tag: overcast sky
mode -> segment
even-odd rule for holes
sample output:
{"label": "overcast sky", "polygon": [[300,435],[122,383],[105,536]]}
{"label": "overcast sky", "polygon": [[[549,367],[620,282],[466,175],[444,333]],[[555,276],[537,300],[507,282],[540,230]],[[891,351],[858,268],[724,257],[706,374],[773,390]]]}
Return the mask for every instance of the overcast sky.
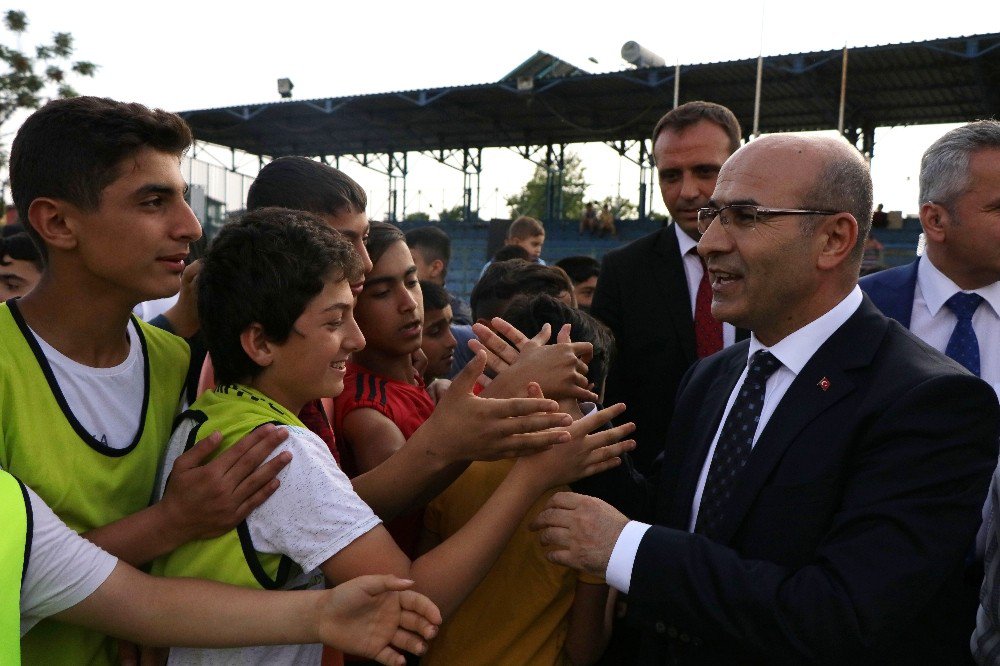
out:
{"label": "overcast sky", "polygon": [[[33,0],[17,8],[27,12],[30,26],[21,46],[29,47],[49,39],[55,30],[73,33],[77,57],[100,65],[96,78],[74,80],[77,90],[177,111],[279,100],[274,81],[281,76],[293,79],[297,100],[495,81],[540,49],[594,73],[625,68],[619,54],[623,43],[633,39],[664,57],[668,63],[688,64],[755,57],[761,49],[767,55],[1000,32],[1000,11],[983,1],[956,0],[946,3],[843,0],[835,3],[780,0],[741,2],[606,2],[589,9],[582,3],[511,0],[504,2],[308,2],[245,3],[178,0],[153,3],[91,1]],[[920,154],[946,127],[880,128],[873,165],[877,199],[889,209],[916,210],[916,173]],[[461,203],[462,175],[426,159],[411,157],[407,210],[434,211]],[[518,190],[534,169],[532,165],[509,150],[484,150],[480,205],[483,217],[506,214],[502,198]],[[617,193],[635,200],[639,172],[604,145],[575,147],[583,158],[592,199]],[[342,161],[341,166],[370,190],[370,215],[380,217],[386,212],[386,177]],[[3,126],[5,144],[16,125]]]}

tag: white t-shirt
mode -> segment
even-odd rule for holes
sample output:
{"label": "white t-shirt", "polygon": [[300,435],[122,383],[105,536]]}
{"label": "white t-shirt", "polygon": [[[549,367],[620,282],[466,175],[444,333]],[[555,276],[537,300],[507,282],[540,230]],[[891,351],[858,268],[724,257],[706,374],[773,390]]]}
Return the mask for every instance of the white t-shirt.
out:
{"label": "white t-shirt", "polygon": [[143,401],[145,393],[144,364],[142,352],[134,322],[128,323],[129,354],[122,363],[110,368],[95,368],[81,364],[67,357],[46,342],[32,330],[32,332],[52,370],[59,388],[76,420],[98,441],[113,449],[124,449],[131,445],[143,418]]}
{"label": "white t-shirt", "polygon": [[59,519],[42,499],[28,488],[32,520],[32,532],[31,549],[20,596],[20,632],[22,636],[42,619],[72,607],[92,594],[110,575],[119,560],[94,544],[80,536]]}
{"label": "white t-shirt", "polygon": [[133,313],[144,321],[148,322],[160,315],[175,305],[179,298],[179,293],[172,296],[154,300],[141,302],[133,308]]}
{"label": "white t-shirt", "polygon": [[[292,460],[279,474],[280,486],[276,492],[248,516],[247,523],[253,545],[258,552],[287,555],[306,573],[290,581],[284,588],[322,588],[323,578],[318,566],[382,522],[354,491],[349,479],[339,468],[325,443],[308,429],[283,425],[290,435],[271,455],[269,459],[286,450],[292,454]],[[168,664],[214,665],[275,664],[320,664],[321,645],[295,645],[221,649],[172,648]],[[187,419],[175,430],[168,445],[164,469],[169,470],[184,446],[193,423]],[[162,480],[157,492],[162,496],[164,484]]]}

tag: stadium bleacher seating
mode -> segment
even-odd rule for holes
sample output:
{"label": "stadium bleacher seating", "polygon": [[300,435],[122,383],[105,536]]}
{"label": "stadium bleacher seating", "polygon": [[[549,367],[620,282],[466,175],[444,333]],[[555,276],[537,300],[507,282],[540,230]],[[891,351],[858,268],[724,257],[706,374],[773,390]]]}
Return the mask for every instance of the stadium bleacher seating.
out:
{"label": "stadium bleacher seating", "polygon": [[[439,222],[401,223],[402,230],[431,225],[440,227],[452,239],[452,254],[447,277],[447,289],[467,300],[480,274],[482,267],[488,259],[487,246],[489,223]],[[566,256],[585,255],[601,260],[606,252],[654,231],[663,223],[656,220],[618,220],[618,237],[598,238],[587,234],[579,235],[577,221],[569,221],[546,225],[546,238],[542,256],[550,264]],[[884,246],[884,264],[889,267],[909,262],[914,256],[921,230],[918,218],[905,218],[901,229],[876,228],[875,233]]]}

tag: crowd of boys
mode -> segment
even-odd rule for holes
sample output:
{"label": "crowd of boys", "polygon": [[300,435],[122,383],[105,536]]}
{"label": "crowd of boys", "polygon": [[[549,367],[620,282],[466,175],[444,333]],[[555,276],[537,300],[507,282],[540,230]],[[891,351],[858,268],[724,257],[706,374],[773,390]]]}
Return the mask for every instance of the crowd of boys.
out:
{"label": "crowd of boys", "polygon": [[[25,234],[4,237],[0,265],[0,511],[11,520],[0,546],[0,662],[117,664],[139,658],[174,664],[341,663],[342,651],[390,665],[422,654],[428,664],[745,663],[1000,663],[1000,600],[997,465],[1000,316],[1000,122],[979,121],[948,132],[926,152],[921,167],[921,218],[928,249],[915,263],[857,281],[871,221],[872,184],[865,161],[844,142],[782,134],[745,143],[734,114],[715,104],[694,101],[666,113],[653,130],[654,156],[671,225],[597,260],[571,256],[549,267],[541,259],[545,228],[529,216],[511,223],[505,247],[485,266],[467,305],[444,288],[450,254],[449,238],[434,226],[402,231],[367,219],[365,192],[341,171],[307,158],[277,158],[262,169],[248,194],[247,212],[225,226],[201,261],[185,265],[202,229],[185,201],[179,161],[193,137],[179,116],[134,104],[84,97],[50,103],[26,120],[11,146],[11,190]],[[153,325],[132,314],[138,304],[181,294]]]}

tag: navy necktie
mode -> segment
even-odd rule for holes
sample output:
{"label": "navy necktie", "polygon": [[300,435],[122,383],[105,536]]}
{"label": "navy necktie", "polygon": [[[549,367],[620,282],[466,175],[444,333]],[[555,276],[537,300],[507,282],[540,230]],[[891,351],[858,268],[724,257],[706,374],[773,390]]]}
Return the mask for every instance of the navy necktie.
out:
{"label": "navy necktie", "polygon": [[945,304],[956,316],[957,322],[946,347],[945,354],[960,364],[976,376],[980,376],[980,356],[978,340],[971,322],[973,316],[983,299],[979,294],[959,292],[948,299]]}
{"label": "navy necktie", "polygon": [[749,369],[720,434],[703,491],[697,518],[695,532],[713,538],[725,514],[736,475],[745,467],[752,448],[753,440],[761,414],[765,395],[765,387],[768,377],[782,365],[769,351],[759,350],[751,359]]}

